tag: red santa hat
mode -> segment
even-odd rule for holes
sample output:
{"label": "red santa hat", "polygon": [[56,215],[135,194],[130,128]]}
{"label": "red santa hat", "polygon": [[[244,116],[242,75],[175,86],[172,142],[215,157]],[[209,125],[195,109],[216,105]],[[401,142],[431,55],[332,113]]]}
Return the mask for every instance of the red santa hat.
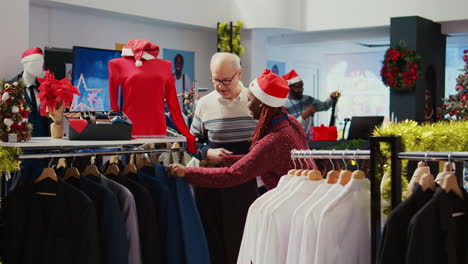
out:
{"label": "red santa hat", "polygon": [[299,82],[302,81],[302,80],[297,73],[293,70],[291,70],[291,71],[283,76],[283,77],[288,83],[288,85],[291,85]]}
{"label": "red santa hat", "polygon": [[136,63],[135,63],[137,67],[141,67],[142,65],[142,58],[146,60],[149,60],[154,59],[158,56],[159,52],[159,46],[156,45],[146,40],[138,39],[132,39],[134,40],[129,40],[128,44],[123,47],[122,52],[122,56],[133,56],[135,59]]}
{"label": "red santa hat", "polygon": [[23,53],[21,57],[21,63],[23,64],[26,62],[35,60],[43,58],[43,53],[41,48],[37,47],[36,48],[32,48],[25,51]]}
{"label": "red santa hat", "polygon": [[278,75],[273,73],[269,69],[265,69],[263,73],[253,81],[250,85],[250,89],[253,94],[263,103],[269,106],[274,107],[279,107],[284,106],[287,97],[289,93],[289,89],[288,84],[285,80]]}

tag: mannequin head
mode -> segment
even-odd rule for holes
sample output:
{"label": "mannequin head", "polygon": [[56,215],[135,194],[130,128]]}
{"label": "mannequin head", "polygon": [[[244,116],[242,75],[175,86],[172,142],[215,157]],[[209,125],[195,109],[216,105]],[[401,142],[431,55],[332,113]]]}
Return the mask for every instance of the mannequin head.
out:
{"label": "mannequin head", "polygon": [[34,83],[36,77],[44,77],[44,59],[42,51],[40,48],[33,48],[25,51],[21,58],[21,62],[23,65],[23,78],[25,82],[28,86]]}

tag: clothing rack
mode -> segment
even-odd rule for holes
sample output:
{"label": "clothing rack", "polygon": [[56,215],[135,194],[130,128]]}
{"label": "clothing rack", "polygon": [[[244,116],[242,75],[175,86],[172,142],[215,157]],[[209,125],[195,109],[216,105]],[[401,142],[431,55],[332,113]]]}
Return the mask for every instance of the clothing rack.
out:
{"label": "clothing rack", "polygon": [[[123,154],[136,154],[174,152],[183,152],[185,148],[174,148],[152,149],[144,150],[138,147],[144,144],[180,143],[186,142],[186,138],[181,136],[149,136],[131,140],[99,141],[72,141],[65,139],[53,139],[49,137],[41,137],[33,138],[28,142],[0,142],[0,147],[15,147],[22,150],[25,153],[18,152],[15,156],[15,160],[51,158],[98,156],[107,156]],[[0,175],[0,209],[6,194],[6,177]],[[77,150],[86,150],[86,152],[74,152]],[[119,149],[117,150],[109,150],[111,149]]]}
{"label": "clothing rack", "polygon": [[[292,150],[291,153],[291,158],[294,159],[304,158],[325,159],[345,159],[370,160],[373,154],[372,151],[368,150]],[[375,174],[371,174],[369,178],[371,185],[371,234],[372,260],[374,260],[376,255],[377,245],[376,247],[378,241],[377,238],[380,234],[380,187],[376,180]],[[394,196],[393,192],[395,188],[392,188],[392,197]]]}
{"label": "clothing rack", "polygon": [[178,147],[174,149],[160,149],[138,150],[132,150],[110,151],[94,151],[90,152],[70,153],[49,153],[27,154],[19,154],[14,157],[19,160],[26,159],[31,159],[54,158],[78,157],[95,156],[107,156],[125,154],[145,154],[154,153],[177,152],[182,152],[186,150]]}
{"label": "clothing rack", "polygon": [[[459,161],[468,161],[468,152],[401,152],[401,137],[371,137],[369,140],[370,146],[370,150],[293,150],[291,153],[291,159],[307,158],[324,159],[343,159],[370,160],[370,169],[369,178],[371,186],[371,263],[376,264],[377,251],[381,230],[381,205],[380,182],[377,182],[377,175],[382,172],[383,160],[378,160],[383,157],[380,143],[388,143],[390,148],[391,174],[389,175],[391,178],[391,209],[393,209],[400,203],[402,198],[401,188],[401,175],[402,170],[401,165],[401,160],[436,160]],[[457,167],[456,175],[461,175],[461,170],[464,168]],[[462,187],[463,178],[459,177],[459,183]]]}

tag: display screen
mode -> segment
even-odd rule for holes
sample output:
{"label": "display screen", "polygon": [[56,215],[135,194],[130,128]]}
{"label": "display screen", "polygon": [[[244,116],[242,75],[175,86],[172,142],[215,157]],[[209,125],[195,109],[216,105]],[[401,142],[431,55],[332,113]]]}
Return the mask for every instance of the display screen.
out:
{"label": "display screen", "polygon": [[75,96],[74,100],[70,109],[72,111],[107,111],[111,110],[110,105],[108,85],[108,62],[112,59],[117,58],[121,56],[121,51],[81,47],[75,47],[73,49],[73,85],[77,87],[81,95],[82,96]]}

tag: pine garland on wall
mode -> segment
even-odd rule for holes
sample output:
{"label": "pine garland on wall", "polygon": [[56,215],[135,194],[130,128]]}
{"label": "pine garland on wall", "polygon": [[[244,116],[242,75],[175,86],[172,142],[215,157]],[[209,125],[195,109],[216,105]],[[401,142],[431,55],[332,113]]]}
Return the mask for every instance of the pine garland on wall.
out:
{"label": "pine garland on wall", "polygon": [[232,51],[231,48],[231,28],[230,23],[227,22],[219,23],[217,35],[219,40],[218,45],[219,50],[223,52],[229,52],[237,54],[238,56],[242,56],[244,54],[245,50],[243,46],[240,43],[241,38],[240,33],[244,25],[242,21],[238,21],[232,29]]}

